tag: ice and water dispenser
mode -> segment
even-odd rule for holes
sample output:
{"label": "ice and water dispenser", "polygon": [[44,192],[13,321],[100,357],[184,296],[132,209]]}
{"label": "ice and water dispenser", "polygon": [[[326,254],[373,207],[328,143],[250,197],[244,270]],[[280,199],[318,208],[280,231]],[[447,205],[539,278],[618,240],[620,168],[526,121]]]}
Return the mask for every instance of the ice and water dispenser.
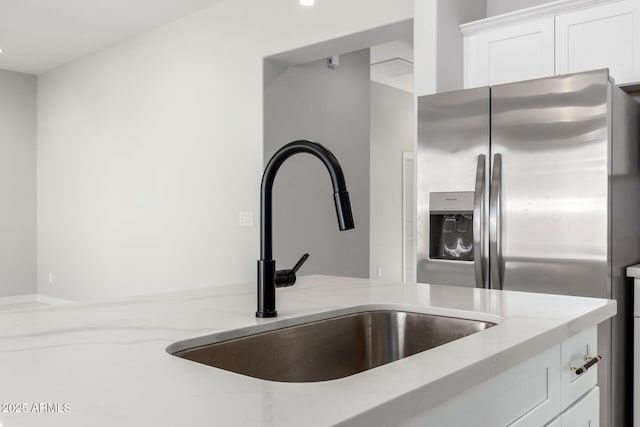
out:
{"label": "ice and water dispenser", "polygon": [[429,257],[433,259],[457,261],[473,261],[473,220],[474,192],[431,192],[429,196],[430,231]]}

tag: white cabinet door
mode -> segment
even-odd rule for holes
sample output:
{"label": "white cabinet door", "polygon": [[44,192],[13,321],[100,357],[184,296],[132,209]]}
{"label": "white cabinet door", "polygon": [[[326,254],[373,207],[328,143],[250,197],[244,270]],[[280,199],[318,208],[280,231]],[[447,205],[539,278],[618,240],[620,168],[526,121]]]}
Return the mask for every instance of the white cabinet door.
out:
{"label": "white cabinet door", "polygon": [[480,32],[465,38],[465,88],[493,85],[550,76],[554,75],[554,17],[549,17],[542,19]]}
{"label": "white cabinet door", "polygon": [[599,387],[595,387],[563,413],[561,417],[562,419],[562,427],[599,427]]}
{"label": "white cabinet door", "polygon": [[561,349],[558,345],[518,365],[507,370],[476,386],[463,391],[456,396],[435,407],[415,416],[397,427],[422,427],[426,426],[449,427],[541,427],[560,413],[561,392],[560,379],[560,369]]}
{"label": "white cabinet door", "polygon": [[624,0],[556,16],[556,74],[564,74],[603,68],[609,68],[610,74],[615,80],[616,84],[622,84],[640,81],[640,2],[636,0]]}
{"label": "white cabinet door", "polygon": [[562,423],[561,416],[556,417],[553,421],[543,427],[562,427]]}
{"label": "white cabinet door", "polygon": [[593,366],[585,373],[581,375],[577,375],[570,367],[579,367],[583,365],[587,362],[586,356],[594,357],[598,355],[597,340],[597,327],[592,327],[564,341],[561,346],[562,367],[561,371],[562,397],[562,409],[563,411],[594,387],[597,382],[597,377],[598,365]]}
{"label": "white cabinet door", "polygon": [[[635,308],[636,316],[634,319],[634,371],[633,402],[634,400],[633,409],[633,422],[634,427],[640,427],[640,318],[637,311],[640,309],[640,305],[636,303]],[[640,280],[635,279],[635,295],[636,299],[640,293]]]}

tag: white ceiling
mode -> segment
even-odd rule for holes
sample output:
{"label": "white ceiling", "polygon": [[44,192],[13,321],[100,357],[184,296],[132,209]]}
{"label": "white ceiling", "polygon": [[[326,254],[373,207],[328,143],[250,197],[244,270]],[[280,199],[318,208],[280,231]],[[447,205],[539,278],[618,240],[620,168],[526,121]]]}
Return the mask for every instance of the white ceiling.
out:
{"label": "white ceiling", "polygon": [[47,71],[77,58],[127,39],[150,28],[166,23],[223,0],[0,0],[0,47],[3,51],[0,55],[0,69],[36,74]]}

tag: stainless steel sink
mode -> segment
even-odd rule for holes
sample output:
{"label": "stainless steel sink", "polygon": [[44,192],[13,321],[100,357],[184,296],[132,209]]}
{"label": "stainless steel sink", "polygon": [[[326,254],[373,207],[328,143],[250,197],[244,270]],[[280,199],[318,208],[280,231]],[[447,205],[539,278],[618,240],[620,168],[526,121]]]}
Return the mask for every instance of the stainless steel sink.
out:
{"label": "stainless steel sink", "polygon": [[185,343],[177,343],[166,350],[173,355],[196,362],[260,379],[283,382],[312,382],[338,379],[380,366],[444,344],[491,327],[496,323],[410,312],[389,310],[381,310],[354,313],[277,329],[185,349]]}

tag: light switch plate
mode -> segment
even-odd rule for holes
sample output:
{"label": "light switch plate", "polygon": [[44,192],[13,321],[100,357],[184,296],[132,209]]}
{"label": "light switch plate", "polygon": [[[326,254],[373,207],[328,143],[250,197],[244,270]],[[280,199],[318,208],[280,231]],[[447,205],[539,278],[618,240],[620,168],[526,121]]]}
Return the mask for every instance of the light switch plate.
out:
{"label": "light switch plate", "polygon": [[252,211],[241,211],[239,212],[238,221],[238,225],[244,227],[251,227],[253,224],[253,215]]}

